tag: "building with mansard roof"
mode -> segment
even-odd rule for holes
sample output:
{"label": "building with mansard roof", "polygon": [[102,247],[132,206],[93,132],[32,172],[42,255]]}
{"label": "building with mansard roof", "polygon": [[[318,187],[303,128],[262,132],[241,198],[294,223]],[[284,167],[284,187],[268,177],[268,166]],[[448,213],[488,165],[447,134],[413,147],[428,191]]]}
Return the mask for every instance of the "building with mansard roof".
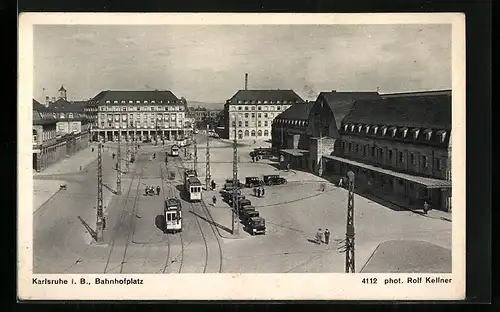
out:
{"label": "building with mansard roof", "polygon": [[388,94],[376,100],[359,100],[354,103],[348,114],[342,119],[338,132],[340,137],[333,152],[328,155],[323,154],[324,168],[326,174],[345,176],[348,171],[355,172],[357,189],[392,202],[409,209],[422,208],[424,201],[433,207],[444,210],[451,210],[451,90]]}
{"label": "building with mansard roof", "polygon": [[273,146],[280,147],[280,151],[283,161],[281,165],[285,167],[289,165],[293,168],[307,169],[313,172],[318,172],[320,160],[320,154],[333,150],[335,141],[339,138],[338,129],[340,122],[349,111],[355,101],[361,99],[376,99],[381,98],[377,92],[345,92],[331,91],[329,92],[321,92],[315,101],[308,103],[300,109],[293,106],[278,117],[273,127]]}
{"label": "building with mansard roof", "polygon": [[187,103],[183,100],[178,98],[170,91],[140,91],[130,90],[126,91],[106,90],[101,92],[88,102],[87,110],[93,123],[93,140],[114,141],[118,139],[139,141],[166,140],[181,138],[192,135],[191,125],[186,121]]}
{"label": "building with mansard roof", "polygon": [[223,137],[233,139],[236,131],[238,139],[249,140],[266,140],[271,139],[271,126],[275,117],[293,105],[301,105],[305,101],[292,90],[284,90],[276,89],[274,90],[240,90],[227,100],[224,106],[224,114],[225,130]]}

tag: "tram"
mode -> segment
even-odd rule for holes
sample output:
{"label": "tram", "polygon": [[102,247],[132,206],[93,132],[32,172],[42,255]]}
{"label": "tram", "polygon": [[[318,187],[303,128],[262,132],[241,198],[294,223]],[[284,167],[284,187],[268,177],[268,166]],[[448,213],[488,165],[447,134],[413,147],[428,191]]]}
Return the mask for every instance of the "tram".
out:
{"label": "tram", "polygon": [[179,156],[179,146],[177,145],[172,145],[171,148],[171,156]]}
{"label": "tram", "polygon": [[165,200],[164,215],[165,219],[164,230],[165,233],[176,233],[182,231],[182,208],[180,200],[176,198],[168,198]]}
{"label": "tram", "polygon": [[196,170],[192,169],[186,169],[184,173],[184,184],[186,191],[187,189],[187,180],[191,177],[197,177],[197,173]]}
{"label": "tram", "polygon": [[201,201],[202,199],[202,185],[200,181],[197,177],[188,177],[185,184],[186,189],[186,193],[187,193],[191,202],[196,201]]}

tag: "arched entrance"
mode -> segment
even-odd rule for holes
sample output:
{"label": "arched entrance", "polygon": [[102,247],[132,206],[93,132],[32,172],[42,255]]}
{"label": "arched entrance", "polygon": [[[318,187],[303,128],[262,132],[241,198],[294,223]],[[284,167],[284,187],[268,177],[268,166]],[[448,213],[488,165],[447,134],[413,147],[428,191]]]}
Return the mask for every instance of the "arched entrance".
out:
{"label": "arched entrance", "polygon": [[238,132],[238,139],[242,139],[243,137],[243,132],[244,131],[240,130]]}
{"label": "arched entrance", "polygon": [[247,130],[246,129],[244,133],[245,137],[248,137],[249,135],[249,131]]}
{"label": "arched entrance", "polygon": [[254,137],[255,137],[256,133],[255,130],[252,130],[251,132],[251,136]]}
{"label": "arched entrance", "polygon": [[258,130],[257,135],[259,137],[263,136],[262,135],[262,130]]}

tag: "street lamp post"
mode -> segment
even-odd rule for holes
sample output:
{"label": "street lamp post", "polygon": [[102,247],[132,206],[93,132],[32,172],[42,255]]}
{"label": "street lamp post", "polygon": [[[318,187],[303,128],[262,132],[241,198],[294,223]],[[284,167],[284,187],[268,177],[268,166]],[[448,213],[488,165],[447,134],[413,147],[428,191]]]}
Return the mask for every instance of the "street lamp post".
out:
{"label": "street lamp post", "polygon": [[354,240],[355,233],[354,228],[354,180],[355,176],[353,172],[349,171],[347,174],[348,178],[348,194],[347,213],[346,236],[346,242],[345,240],[346,248],[346,254],[345,273],[355,273],[355,269]]}

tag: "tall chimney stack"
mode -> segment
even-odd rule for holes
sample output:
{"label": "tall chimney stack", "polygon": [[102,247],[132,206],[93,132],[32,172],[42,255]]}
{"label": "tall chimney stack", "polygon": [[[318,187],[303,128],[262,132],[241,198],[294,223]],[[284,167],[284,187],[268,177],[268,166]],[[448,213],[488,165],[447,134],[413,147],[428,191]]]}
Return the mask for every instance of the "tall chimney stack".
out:
{"label": "tall chimney stack", "polygon": [[249,89],[248,88],[248,73],[245,73],[245,90]]}
{"label": "tall chimney stack", "polygon": [[46,96],[45,99],[45,106],[48,107],[50,103],[50,99],[49,96]]}

